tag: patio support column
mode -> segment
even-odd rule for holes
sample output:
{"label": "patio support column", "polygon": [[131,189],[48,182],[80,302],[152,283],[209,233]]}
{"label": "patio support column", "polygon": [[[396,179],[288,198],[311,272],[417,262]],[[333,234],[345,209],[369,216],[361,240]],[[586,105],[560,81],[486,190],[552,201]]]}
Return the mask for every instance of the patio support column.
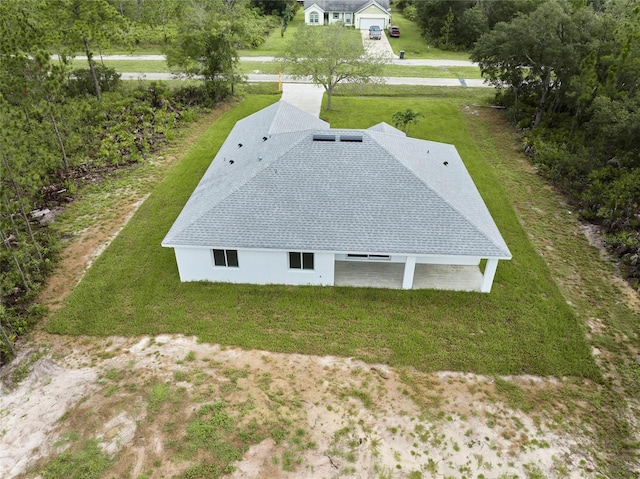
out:
{"label": "patio support column", "polygon": [[413,285],[414,276],[416,260],[416,256],[407,256],[404,271],[402,289],[412,289]]}
{"label": "patio support column", "polygon": [[484,270],[482,283],[481,288],[481,292],[489,293],[491,289],[497,267],[498,263],[498,259],[488,259]]}

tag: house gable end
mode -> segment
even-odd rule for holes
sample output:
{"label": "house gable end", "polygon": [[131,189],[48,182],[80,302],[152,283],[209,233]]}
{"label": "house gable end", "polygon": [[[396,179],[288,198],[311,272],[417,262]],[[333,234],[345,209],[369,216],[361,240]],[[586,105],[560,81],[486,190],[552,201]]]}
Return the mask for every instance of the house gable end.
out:
{"label": "house gable end", "polygon": [[389,13],[388,9],[383,6],[377,2],[373,0],[367,2],[354,12],[355,13],[360,15],[365,14],[383,14],[388,15]]}

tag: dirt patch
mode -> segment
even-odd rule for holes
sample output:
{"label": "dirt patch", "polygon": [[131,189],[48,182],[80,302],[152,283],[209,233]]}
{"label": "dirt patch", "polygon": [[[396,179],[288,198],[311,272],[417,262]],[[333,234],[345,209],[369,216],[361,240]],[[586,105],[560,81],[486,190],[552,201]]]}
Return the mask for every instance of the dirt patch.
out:
{"label": "dirt patch", "polygon": [[[202,454],[189,456],[181,446],[197,413],[206,404],[225,404],[240,430],[249,424],[265,433],[245,440],[243,456],[234,463],[230,478],[404,477],[420,472],[425,477],[521,477],[535,470],[547,477],[592,477],[593,460],[589,455],[590,446],[552,427],[539,410],[533,415],[507,405],[496,391],[494,378],[454,373],[421,374],[410,370],[397,371],[384,365],[372,365],[346,358],[278,354],[261,351],[245,351],[198,343],[194,337],[166,336],[152,338],[63,341],[44,335],[39,338],[50,344],[49,352],[37,362],[33,373],[17,389],[3,391],[0,401],[4,430],[0,440],[0,476],[11,478],[42,469],[50,458],[84,440],[95,439],[105,455],[113,459],[108,477],[171,477],[203,462]],[[537,390],[557,387],[559,381],[536,378],[504,378],[510,383],[534,384]]]}
{"label": "dirt patch", "polygon": [[[100,218],[95,218],[93,226],[77,233],[65,246],[55,273],[48,278],[46,286],[38,297],[37,302],[46,306],[51,312],[59,308],[65,298],[80,280],[90,265],[108,245],[129,220],[148,195],[148,191],[127,191],[126,195],[119,197],[115,194],[113,206],[100,213]],[[201,119],[189,128],[189,133],[173,146],[164,150],[161,155],[157,155],[152,161],[158,168],[149,175],[148,181],[144,182],[145,189],[149,189],[163,178],[166,171],[170,169],[206,130],[213,122],[233,106],[229,104],[225,104],[203,115]]]}

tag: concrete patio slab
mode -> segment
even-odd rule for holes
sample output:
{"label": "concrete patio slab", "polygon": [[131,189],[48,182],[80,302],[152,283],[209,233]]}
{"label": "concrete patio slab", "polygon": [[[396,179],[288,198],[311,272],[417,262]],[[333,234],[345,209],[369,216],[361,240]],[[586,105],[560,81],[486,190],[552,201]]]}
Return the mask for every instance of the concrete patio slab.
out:
{"label": "concrete patio slab", "polygon": [[[344,261],[335,261],[334,284],[338,286],[372,287],[379,288],[402,289],[404,263],[395,263]],[[478,266],[422,264],[416,264],[412,289],[431,289],[461,291],[480,291],[482,283],[483,276]]]}

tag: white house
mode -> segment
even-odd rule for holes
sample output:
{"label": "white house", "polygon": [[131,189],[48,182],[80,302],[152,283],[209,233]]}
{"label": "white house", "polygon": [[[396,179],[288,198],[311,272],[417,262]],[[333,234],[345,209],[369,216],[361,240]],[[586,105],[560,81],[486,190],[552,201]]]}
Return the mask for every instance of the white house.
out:
{"label": "white house", "polygon": [[338,22],[342,22],[347,26],[354,26],[359,29],[368,30],[370,26],[377,25],[384,30],[390,23],[391,13],[390,15],[389,0],[304,0],[304,7],[305,23],[309,25],[324,25]]}
{"label": "white house", "polygon": [[347,285],[401,288],[429,288],[490,291],[499,260],[511,259],[511,254],[454,146],[407,137],[404,133],[383,122],[365,130],[331,129],[327,123],[285,102],[280,101],[237,122],[163,241],[162,246],[174,249],[181,281],[215,281],[239,283],[309,285]]}

